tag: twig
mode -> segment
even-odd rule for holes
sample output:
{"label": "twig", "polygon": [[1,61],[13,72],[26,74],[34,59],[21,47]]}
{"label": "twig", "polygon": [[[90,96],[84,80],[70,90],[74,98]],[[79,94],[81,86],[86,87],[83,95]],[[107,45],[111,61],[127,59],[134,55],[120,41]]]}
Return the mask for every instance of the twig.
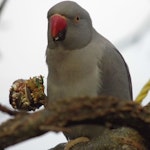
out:
{"label": "twig", "polygon": [[8,114],[12,116],[16,116],[17,115],[21,113],[16,111],[11,110],[8,108],[0,104],[0,111],[1,111]]}
{"label": "twig", "polygon": [[7,0],[3,0],[0,5],[0,17],[1,15],[3,10],[6,4]]}

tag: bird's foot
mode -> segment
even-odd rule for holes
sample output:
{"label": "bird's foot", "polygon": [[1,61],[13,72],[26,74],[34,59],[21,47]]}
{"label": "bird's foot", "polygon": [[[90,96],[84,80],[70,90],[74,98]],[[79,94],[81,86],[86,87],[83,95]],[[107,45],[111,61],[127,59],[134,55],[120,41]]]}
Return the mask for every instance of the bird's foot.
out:
{"label": "bird's foot", "polygon": [[66,145],[64,149],[65,150],[70,150],[70,148],[71,148],[75,145],[81,143],[88,142],[89,140],[89,138],[85,137],[80,137],[69,141]]}

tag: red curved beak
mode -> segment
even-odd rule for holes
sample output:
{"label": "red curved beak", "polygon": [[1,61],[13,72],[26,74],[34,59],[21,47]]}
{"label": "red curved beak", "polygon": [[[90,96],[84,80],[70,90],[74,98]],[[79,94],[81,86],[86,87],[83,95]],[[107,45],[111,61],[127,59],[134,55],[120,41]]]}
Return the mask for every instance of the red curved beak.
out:
{"label": "red curved beak", "polygon": [[54,40],[62,40],[64,38],[67,26],[67,22],[65,17],[58,14],[55,14],[51,16],[50,19],[50,27],[51,35]]}

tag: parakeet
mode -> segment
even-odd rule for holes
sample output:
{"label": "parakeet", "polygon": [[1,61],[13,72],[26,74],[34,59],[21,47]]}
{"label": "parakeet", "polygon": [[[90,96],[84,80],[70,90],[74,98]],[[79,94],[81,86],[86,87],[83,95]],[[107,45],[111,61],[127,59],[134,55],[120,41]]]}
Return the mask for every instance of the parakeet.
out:
{"label": "parakeet", "polygon": [[[50,9],[47,16],[48,20],[48,43],[46,53],[46,60],[48,68],[47,86],[48,102],[49,103],[52,101],[63,99],[70,99],[76,97],[82,97],[84,96],[95,97],[99,95],[109,96],[113,96],[119,98],[123,100],[132,100],[132,88],[130,74],[126,63],[122,56],[113,44],[95,30],[92,24],[92,21],[89,14],[86,10],[76,3],[72,1],[64,1],[57,4]],[[95,125],[82,125],[76,128],[72,128],[72,132],[66,135],[68,139],[73,139],[81,136],[85,136],[91,138],[99,134],[98,129]]]}

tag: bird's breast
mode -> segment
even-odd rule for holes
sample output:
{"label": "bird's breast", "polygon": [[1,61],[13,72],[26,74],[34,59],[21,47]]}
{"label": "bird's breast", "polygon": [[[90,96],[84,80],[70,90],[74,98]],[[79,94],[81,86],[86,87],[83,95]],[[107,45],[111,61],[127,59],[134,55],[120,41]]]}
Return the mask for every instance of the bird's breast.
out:
{"label": "bird's breast", "polygon": [[100,87],[100,82],[101,84],[100,77],[100,71],[98,65],[97,67],[97,62],[96,57],[92,59],[90,53],[87,53],[83,51],[72,51],[71,53],[67,52],[56,54],[51,55],[51,60],[49,65],[50,67],[50,72],[48,76],[48,96],[50,100],[53,100],[65,98],[70,98],[84,96],[89,96],[94,97],[92,96],[97,96],[97,92]]}

